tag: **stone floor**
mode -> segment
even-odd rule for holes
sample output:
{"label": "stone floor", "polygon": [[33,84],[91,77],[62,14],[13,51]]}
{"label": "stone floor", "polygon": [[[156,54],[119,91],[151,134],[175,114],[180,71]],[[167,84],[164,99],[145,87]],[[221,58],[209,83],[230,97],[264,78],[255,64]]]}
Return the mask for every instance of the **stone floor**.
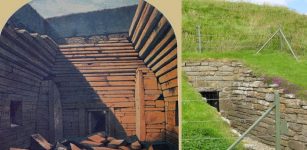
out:
{"label": "stone floor", "polygon": [[274,150],[276,149],[267,145],[252,139],[252,138],[247,137],[243,139],[243,141],[245,149],[250,150]]}
{"label": "stone floor", "polygon": [[[245,137],[242,141],[244,145],[244,148],[247,150],[274,150],[276,149],[272,147],[262,143],[249,137]],[[231,131],[239,137],[240,135],[241,137],[241,135],[237,130],[233,129]],[[230,125],[230,121],[226,118],[221,116],[222,120],[223,120]]]}

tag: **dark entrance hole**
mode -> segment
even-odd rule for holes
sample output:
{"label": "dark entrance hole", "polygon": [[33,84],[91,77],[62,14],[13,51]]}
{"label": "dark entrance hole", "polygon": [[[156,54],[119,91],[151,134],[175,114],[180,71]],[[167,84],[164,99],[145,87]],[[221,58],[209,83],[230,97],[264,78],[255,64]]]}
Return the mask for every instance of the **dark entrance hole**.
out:
{"label": "dark entrance hole", "polygon": [[219,111],[220,111],[219,104],[219,92],[217,91],[202,91],[204,92],[200,92],[202,96],[202,97],[206,98],[207,103],[213,107],[214,107]]}
{"label": "dark entrance hole", "polygon": [[10,115],[11,127],[15,127],[23,125],[22,124],[22,102],[20,101],[11,101],[10,104]]}
{"label": "dark entrance hole", "polygon": [[105,131],[104,132],[106,131],[106,111],[90,111],[88,115],[89,119],[88,125],[89,127],[89,132],[90,134],[93,133]]}

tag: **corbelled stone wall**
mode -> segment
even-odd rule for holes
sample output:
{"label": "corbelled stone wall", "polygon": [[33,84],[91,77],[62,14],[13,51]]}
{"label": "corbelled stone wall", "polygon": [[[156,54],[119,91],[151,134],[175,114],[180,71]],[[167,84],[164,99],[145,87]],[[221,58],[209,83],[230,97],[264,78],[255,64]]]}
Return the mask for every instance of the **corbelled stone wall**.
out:
{"label": "corbelled stone wall", "polygon": [[8,24],[14,27],[25,29],[30,32],[33,32],[41,34],[47,35],[57,42],[59,44],[64,44],[66,43],[71,44],[72,40],[78,40],[82,42],[88,39],[84,39],[84,37],[89,37],[96,36],[89,39],[90,42],[97,41],[97,35],[107,36],[111,34],[116,34],[118,33],[127,34],[129,30],[130,25],[136,10],[137,6],[135,5],[110,9],[101,10],[82,13],[73,14],[45,19],[34,9],[28,4],[21,8],[9,19]]}
{"label": "corbelled stone wall", "polygon": [[140,0],[134,17],[131,24],[129,31],[129,37],[137,53],[139,58],[143,60],[145,65],[153,71],[161,87],[162,93],[161,97],[165,103],[164,107],[165,109],[165,137],[166,141],[175,145],[178,145],[179,126],[178,111],[179,113],[178,94],[177,65],[177,42],[174,31],[170,23],[165,16],[159,12],[159,10],[155,8],[145,1]]}
{"label": "corbelled stone wall", "polygon": [[[34,133],[39,133],[45,136],[46,139],[52,141],[62,138],[61,122],[61,118],[54,119],[63,114],[57,109],[61,109],[59,94],[56,89],[57,87],[52,80],[52,70],[55,60],[55,56],[58,50],[58,47],[52,39],[47,36],[27,32],[26,30],[16,29],[10,26],[6,26],[3,30],[0,37],[0,150],[7,150],[11,147],[27,148],[30,144],[30,135]],[[15,107],[18,107],[18,112],[14,113]],[[18,118],[18,122],[12,121],[14,118]]]}
{"label": "corbelled stone wall", "polygon": [[[140,141],[165,141],[166,120],[165,113],[165,102],[162,95],[163,94],[162,87],[159,83],[157,78],[152,70],[146,67],[142,59],[138,57],[138,53],[136,52],[127,38],[113,37],[107,38],[97,38],[97,43],[60,45],[60,51],[57,55],[56,63],[53,69],[55,76],[55,81],[58,86],[63,106],[63,125],[64,137],[73,137],[84,136],[90,134],[89,127],[89,113],[94,110],[103,110],[107,111],[106,116],[108,118],[106,122],[106,133],[114,137],[124,138],[136,134],[137,126],[138,123],[143,125],[142,133],[138,134]],[[138,71],[141,71],[142,77],[142,82],[136,75]],[[136,101],[142,101],[141,105]]]}
{"label": "corbelled stone wall", "polygon": [[[241,133],[247,130],[251,126],[253,122],[261,116],[263,112],[267,110],[271,106],[274,101],[274,90],[279,90],[280,94],[282,119],[282,125],[286,127],[286,131],[282,133],[282,149],[289,149],[302,150],[307,148],[307,106],[307,102],[296,98],[294,94],[284,93],[283,89],[279,88],[277,84],[270,84],[266,83],[264,78],[256,76],[253,71],[246,67],[241,63],[237,61],[204,60],[206,61],[192,62],[187,62],[183,63],[183,68],[193,86],[200,91],[219,91],[221,114],[229,119],[232,127],[236,129]],[[274,146],[275,142],[275,113],[272,112],[269,116],[264,119],[249,135],[253,138],[263,143]]]}
{"label": "corbelled stone wall", "polygon": [[157,80],[157,79],[153,72],[149,68],[143,67],[137,68],[136,75],[135,97],[136,107],[136,134],[140,140],[149,141],[165,141],[165,126],[166,122],[165,117],[165,101],[163,100],[161,87]]}
{"label": "corbelled stone wall", "polygon": [[43,35],[47,35],[51,38],[57,42],[64,42],[62,38],[61,39],[59,35],[49,24],[31,5],[27,4],[22,7],[16,12],[15,12],[13,16],[11,16],[7,23],[8,24],[13,27],[27,30],[29,32],[34,32]]}
{"label": "corbelled stone wall", "polygon": [[[27,29],[13,32],[14,28],[9,28],[11,32],[3,31],[4,36],[0,38],[0,60],[1,66],[5,66],[1,81],[8,81],[0,84],[3,88],[0,92],[0,107],[0,139],[7,138],[0,142],[0,149],[7,149],[11,146],[24,148],[28,146],[30,141],[29,134],[40,133],[50,142],[56,141],[61,137],[67,138],[84,136],[92,132],[90,119],[93,112],[101,112],[105,114],[106,133],[115,137],[124,137],[137,134],[136,120],[144,124],[143,135],[145,141],[164,141],[175,145],[169,145],[177,150],[179,127],[178,108],[177,55],[177,43],[173,29],[165,17],[156,9],[149,4],[140,0],[137,13],[134,6],[70,15],[52,18],[45,20],[38,15],[30,6],[24,8],[14,17],[9,21],[8,25]],[[23,101],[23,124],[15,128],[10,127],[10,115],[8,106],[12,100]],[[143,116],[140,120],[137,116],[135,96],[136,90],[141,91],[143,103],[139,114]],[[136,87],[136,71],[141,68],[146,68],[138,74],[142,74],[142,88]],[[50,35],[57,35],[52,38],[56,43],[46,36],[41,36],[37,34],[27,33],[37,31]],[[29,17],[34,19],[35,25],[22,17],[29,16],[25,13],[30,13]],[[129,27],[133,18],[135,22]]]}
{"label": "corbelled stone wall", "polygon": [[60,93],[63,106],[63,121],[64,137],[70,137],[85,136],[91,133],[90,128],[89,120],[91,112],[96,111],[104,111],[105,113],[106,121],[102,124],[105,124],[105,131],[107,134],[117,138],[125,138],[126,136],[135,135],[135,103],[134,99],[135,83],[135,73],[137,68],[145,66],[143,62],[138,57],[130,42],[125,38],[115,38],[108,40],[101,40],[102,44],[80,44],[60,45],[60,51],[57,55],[56,62],[53,71],[55,74],[55,81],[59,88]]}

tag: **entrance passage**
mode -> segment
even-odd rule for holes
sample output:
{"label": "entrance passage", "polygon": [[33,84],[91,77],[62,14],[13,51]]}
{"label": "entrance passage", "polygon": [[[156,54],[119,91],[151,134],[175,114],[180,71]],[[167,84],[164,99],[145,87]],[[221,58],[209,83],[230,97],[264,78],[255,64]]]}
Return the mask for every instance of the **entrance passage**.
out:
{"label": "entrance passage", "polygon": [[106,111],[90,111],[88,114],[89,120],[88,124],[89,130],[90,135],[92,133],[100,132],[104,131],[105,133],[106,129]]}
{"label": "entrance passage", "polygon": [[11,127],[16,127],[22,125],[22,102],[20,101],[11,101],[10,106],[10,113]]}
{"label": "entrance passage", "polygon": [[202,96],[202,97],[206,98],[207,103],[213,107],[214,107],[218,110],[216,111],[220,111],[219,104],[219,92],[217,91],[203,91],[205,92],[200,92]]}

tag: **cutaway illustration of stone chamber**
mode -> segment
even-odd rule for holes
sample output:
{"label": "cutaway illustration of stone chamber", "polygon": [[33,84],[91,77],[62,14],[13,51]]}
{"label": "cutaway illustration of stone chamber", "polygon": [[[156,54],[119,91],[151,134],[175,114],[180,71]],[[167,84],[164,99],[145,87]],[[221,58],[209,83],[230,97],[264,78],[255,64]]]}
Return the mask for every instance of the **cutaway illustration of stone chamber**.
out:
{"label": "cutaway illustration of stone chamber", "polygon": [[45,19],[34,9],[30,5],[26,5],[17,11],[10,19],[2,31],[0,41],[0,149],[18,148],[33,149],[56,149],[63,146],[69,149],[100,149],[104,148],[115,149],[178,149],[178,94],[177,71],[177,43],[174,31],[165,16],[150,4],[141,0],[135,5],[83,13],[73,14]]}

